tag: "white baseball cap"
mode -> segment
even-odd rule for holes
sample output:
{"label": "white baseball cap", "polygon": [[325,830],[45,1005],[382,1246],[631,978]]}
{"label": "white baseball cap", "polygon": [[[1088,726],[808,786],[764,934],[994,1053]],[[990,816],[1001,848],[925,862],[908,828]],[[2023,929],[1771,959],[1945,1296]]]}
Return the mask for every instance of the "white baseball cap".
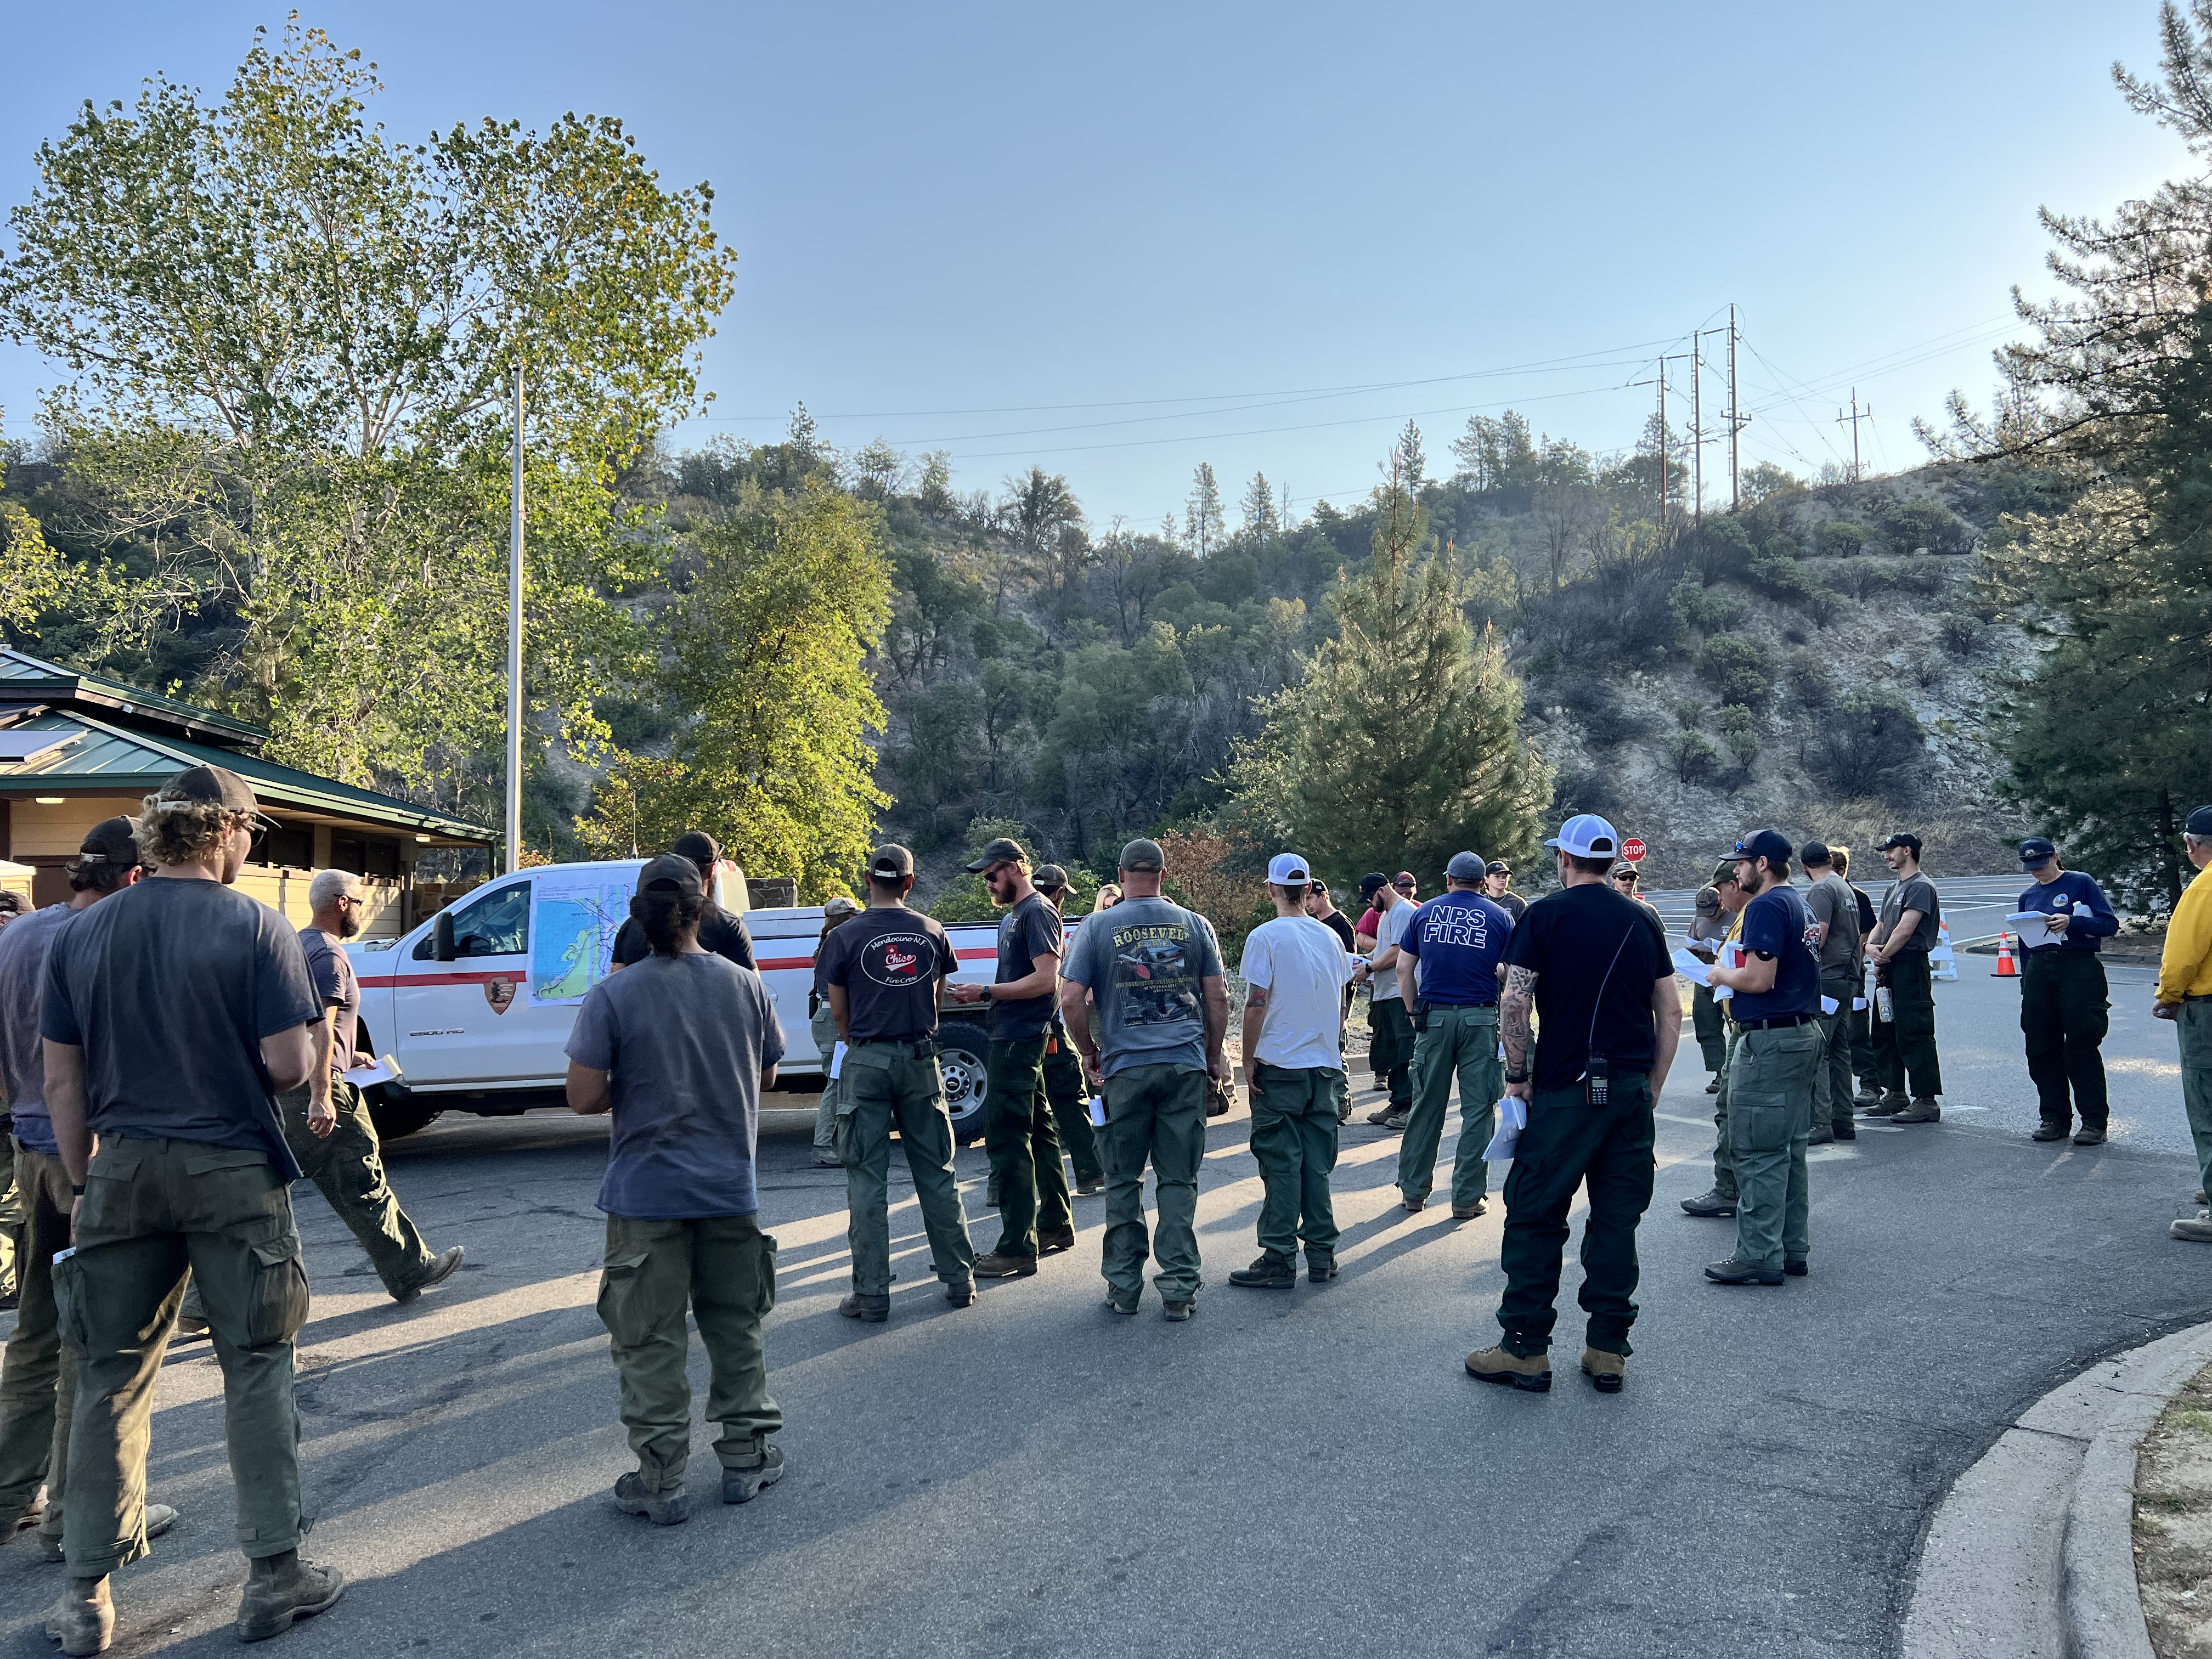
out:
{"label": "white baseball cap", "polygon": [[1620,840],[1613,824],[1595,814],[1579,814],[1565,822],[1557,836],[1547,840],[1543,845],[1577,857],[1618,857]]}
{"label": "white baseball cap", "polygon": [[1295,884],[1310,883],[1312,879],[1307,861],[1300,856],[1291,854],[1280,854],[1271,858],[1267,872],[1267,881],[1273,884]]}

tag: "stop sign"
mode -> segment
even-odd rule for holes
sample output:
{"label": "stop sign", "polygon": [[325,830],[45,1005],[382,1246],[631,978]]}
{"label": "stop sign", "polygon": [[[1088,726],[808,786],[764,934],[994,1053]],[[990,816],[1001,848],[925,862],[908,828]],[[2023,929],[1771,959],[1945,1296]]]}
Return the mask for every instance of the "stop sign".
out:
{"label": "stop sign", "polygon": [[1622,855],[1625,860],[1632,863],[1639,862],[1646,856],[1648,849],[1645,842],[1640,838],[1631,836],[1625,841],[1622,847]]}

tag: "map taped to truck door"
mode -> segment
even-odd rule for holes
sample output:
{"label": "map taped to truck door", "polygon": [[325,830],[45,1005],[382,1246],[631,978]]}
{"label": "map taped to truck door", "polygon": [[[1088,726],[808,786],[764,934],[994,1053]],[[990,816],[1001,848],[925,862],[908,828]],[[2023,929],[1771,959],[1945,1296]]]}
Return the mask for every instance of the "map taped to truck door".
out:
{"label": "map taped to truck door", "polygon": [[537,1006],[577,1003],[607,974],[617,933],[628,914],[636,878],[626,871],[620,875],[599,876],[584,872],[539,877],[534,881],[532,934],[532,1000]]}

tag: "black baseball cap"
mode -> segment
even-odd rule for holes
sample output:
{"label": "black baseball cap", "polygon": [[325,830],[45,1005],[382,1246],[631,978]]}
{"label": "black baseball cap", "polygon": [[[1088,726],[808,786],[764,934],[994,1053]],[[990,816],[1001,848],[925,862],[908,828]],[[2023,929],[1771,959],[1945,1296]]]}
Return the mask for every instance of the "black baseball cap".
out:
{"label": "black baseball cap", "polygon": [[1165,861],[1164,851],[1156,841],[1149,838],[1136,838],[1127,843],[1119,855],[1116,866],[1121,872],[1158,872],[1164,870]]}
{"label": "black baseball cap", "polygon": [[85,865],[120,867],[125,870],[138,866],[142,862],[131,820],[123,817],[113,817],[97,823],[84,837],[80,848],[80,863]]}
{"label": "black baseball cap", "polygon": [[[1923,842],[1916,835],[1900,832],[1893,834],[1876,846],[1876,851],[1887,851],[1902,848],[1910,849],[1917,861],[1921,855]],[[2212,818],[2208,818],[2208,823],[2212,823]]]}
{"label": "black baseball cap", "polygon": [[1370,900],[1383,888],[1390,884],[1389,877],[1381,872],[1372,872],[1364,876],[1359,884],[1359,892],[1363,900]]}
{"label": "black baseball cap", "polygon": [[1794,854],[1793,846],[1778,830],[1770,828],[1759,830],[1737,842],[1734,852],[1739,860],[1767,859],[1771,867],[1778,869],[1785,866]]}
{"label": "black baseball cap", "polygon": [[1065,890],[1069,884],[1069,878],[1062,866],[1049,863],[1038,867],[1033,873],[1031,879],[1033,887],[1039,891],[1049,894]]}
{"label": "black baseball cap", "polygon": [[2022,870],[2039,869],[2055,856],[2057,849],[2048,837],[2034,836],[2023,841],[2018,848]]}
{"label": "black baseball cap", "polygon": [[1512,872],[1510,866],[1502,860],[1492,860],[1486,865],[1485,875],[1505,874],[1510,876]]}
{"label": "black baseball cap", "polygon": [[2201,838],[2212,836],[2212,804],[2200,806],[2191,811],[2185,823],[2185,833]]}
{"label": "black baseball cap", "polygon": [[991,839],[978,858],[963,867],[970,873],[980,873],[997,865],[1018,861],[1026,861],[1027,854],[1018,842],[1012,838],[1000,836]]}
{"label": "black baseball cap", "polygon": [[720,848],[714,837],[706,831],[693,830],[678,836],[670,846],[670,852],[690,859],[704,872],[711,871],[720,860]]}
{"label": "black baseball cap", "polygon": [[228,769],[206,763],[185,769],[166,781],[157,793],[158,800],[210,805],[253,814],[264,823],[274,823],[260,813],[255,795],[241,777]]}
{"label": "black baseball cap", "polygon": [[1804,842],[1799,850],[1799,857],[1802,862],[1808,866],[1831,865],[1833,861],[1832,854],[1829,848],[1822,842],[1815,840]]}
{"label": "black baseball cap", "polygon": [[896,844],[886,844],[876,849],[870,860],[868,875],[884,881],[896,881],[914,873],[913,855],[906,848]]}
{"label": "black baseball cap", "polygon": [[640,896],[650,892],[673,891],[684,897],[704,898],[704,878],[699,865],[692,859],[678,853],[662,854],[647,861],[639,872],[636,892]]}

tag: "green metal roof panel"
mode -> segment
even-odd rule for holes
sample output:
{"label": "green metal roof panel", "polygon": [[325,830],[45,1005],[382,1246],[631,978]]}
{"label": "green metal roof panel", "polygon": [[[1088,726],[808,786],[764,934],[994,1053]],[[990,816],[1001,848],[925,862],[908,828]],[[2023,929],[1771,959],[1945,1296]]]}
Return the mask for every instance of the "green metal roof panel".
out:
{"label": "green metal roof panel", "polygon": [[153,788],[180,769],[200,763],[226,767],[255,785],[257,793],[270,804],[350,813],[444,836],[488,843],[497,838],[492,830],[404,800],[316,776],[248,755],[178,738],[119,730],[74,711],[39,715],[17,729],[44,730],[82,729],[82,740],[33,763],[0,766],[0,793],[26,793],[25,784],[75,783],[80,787]]}
{"label": "green metal roof panel", "polygon": [[82,690],[155,714],[167,714],[194,721],[221,732],[232,732],[257,744],[268,738],[266,728],[216,711],[209,710],[102,675],[58,665],[10,648],[0,647],[0,683],[18,697],[46,687],[63,696]]}

